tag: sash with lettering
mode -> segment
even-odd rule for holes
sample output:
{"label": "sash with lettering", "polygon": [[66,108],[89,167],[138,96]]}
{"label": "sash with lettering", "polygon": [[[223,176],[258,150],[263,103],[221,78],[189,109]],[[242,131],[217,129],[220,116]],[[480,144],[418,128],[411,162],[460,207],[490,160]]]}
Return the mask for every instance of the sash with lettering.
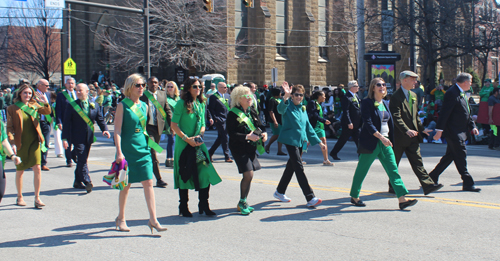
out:
{"label": "sash with lettering", "polygon": [[227,103],[227,99],[223,98],[218,94],[220,93],[215,93],[214,95],[225,105],[228,110],[230,109],[229,106],[228,101]]}
{"label": "sash with lettering", "polygon": [[[97,140],[94,133],[94,125],[92,121],[88,116],[77,103],[74,100],[69,103],[78,114],[85,122],[91,129],[91,130],[94,135],[93,142],[97,142],[95,141]],[[89,101],[89,106],[90,106],[90,102]],[[89,112],[90,110],[90,108],[89,107]]]}
{"label": "sash with lettering", "polygon": [[[144,93],[143,93],[153,104],[159,111],[163,118],[165,122],[165,125],[168,125],[167,121],[167,117],[166,113],[161,105],[154,97],[149,91],[144,91]],[[167,127],[166,128],[168,133],[170,133],[169,129],[171,128]]]}
{"label": "sash with lettering", "polygon": [[[52,125],[53,121],[53,119],[50,115],[49,113],[48,115],[44,115],[44,116],[46,120],[49,124],[50,125]],[[37,91],[43,95],[45,95],[45,93],[43,93],[39,91]],[[52,111],[54,111],[53,108],[52,109],[51,107]]]}
{"label": "sash with lettering", "polygon": [[[245,123],[250,130],[252,132],[256,130],[256,128],[249,117],[242,111],[238,108],[237,107],[233,107],[230,111],[231,111],[237,115],[238,117],[238,122],[243,123]],[[264,145],[263,147],[262,139],[260,139],[256,142],[257,144],[257,150],[261,156],[265,151]]]}
{"label": "sash with lettering", "polygon": [[148,146],[154,149],[156,152],[161,153],[163,150],[155,141],[151,139],[146,131],[146,118],[143,113],[144,112],[140,111],[139,107],[135,105],[133,101],[128,98],[126,98],[121,101],[128,106],[134,114],[138,117],[140,122],[143,129],[143,133],[146,137],[148,142]]}
{"label": "sash with lettering", "polygon": [[[38,120],[39,116],[38,112],[35,109],[28,106],[20,101],[19,101],[14,104],[17,106],[23,111],[27,114],[34,118],[34,119]],[[44,153],[48,150],[47,149],[45,145],[45,142],[46,141],[42,142],[40,148],[43,153]]]}

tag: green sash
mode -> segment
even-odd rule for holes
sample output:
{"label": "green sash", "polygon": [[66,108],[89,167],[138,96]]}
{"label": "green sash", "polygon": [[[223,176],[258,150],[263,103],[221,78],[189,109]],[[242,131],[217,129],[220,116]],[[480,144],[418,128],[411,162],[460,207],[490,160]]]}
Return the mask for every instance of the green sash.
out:
{"label": "green sash", "polygon": [[[168,125],[166,112],[165,112],[163,108],[160,104],[149,91],[144,91],[144,93],[143,93],[153,104],[160,112],[164,120],[166,126]],[[168,126],[166,129],[169,130]],[[170,133],[170,131],[166,131],[169,133]]]}
{"label": "green sash", "polygon": [[[238,116],[238,121],[241,122],[239,123],[244,122],[252,132],[256,130],[256,128],[249,117],[242,111],[238,108],[237,107],[233,107],[230,111],[231,111],[234,113]],[[260,139],[256,142],[257,144],[257,150],[261,156],[265,151],[264,145],[263,147],[262,139]]]}
{"label": "green sash", "polygon": [[230,110],[229,104],[228,103],[226,99],[221,97],[219,94],[220,93],[215,93],[214,95],[225,105],[228,110]]}
{"label": "green sash", "polygon": [[146,137],[148,141],[148,146],[154,149],[156,152],[160,153],[164,150],[157,143],[150,138],[146,130],[146,118],[142,112],[143,111],[140,111],[139,107],[135,105],[133,101],[128,98],[126,98],[121,101],[125,104],[130,108],[139,119],[140,122],[143,129],[143,133]]}
{"label": "green sash", "polygon": [[[89,117],[75,101],[74,100],[69,103],[73,108],[86,123],[91,129],[91,130],[94,135],[93,142],[97,142],[95,141],[97,140],[94,133],[94,125],[92,121]],[[89,105],[90,107],[90,102]],[[90,112],[90,109],[89,110]]]}
{"label": "green sash", "polygon": [[[19,101],[14,104],[17,106],[23,111],[27,114],[32,117],[36,120],[38,120],[39,115],[37,111],[37,110],[34,109]],[[47,149],[45,145],[45,141],[41,143],[41,150],[44,154],[47,150]]]}
{"label": "green sash", "polygon": [[[322,119],[323,117],[323,111],[320,104],[319,104],[317,100],[314,100],[315,104],[316,104],[316,108],[319,112],[319,115]],[[324,124],[322,122],[318,121],[317,123],[317,127],[320,129],[324,129]]]}
{"label": "green sash", "polygon": [[69,95],[67,91],[62,91],[63,95],[65,96],[68,101],[69,102],[71,102],[75,100],[70,96]]}

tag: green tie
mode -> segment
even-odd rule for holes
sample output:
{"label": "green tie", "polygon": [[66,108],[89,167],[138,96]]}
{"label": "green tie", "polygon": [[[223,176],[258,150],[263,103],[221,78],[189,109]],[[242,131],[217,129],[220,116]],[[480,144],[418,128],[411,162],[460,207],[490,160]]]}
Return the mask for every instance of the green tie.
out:
{"label": "green tie", "polygon": [[84,101],[82,101],[83,108],[86,113],[87,115],[89,111],[88,110],[88,103],[85,99]]}
{"label": "green tie", "polygon": [[467,109],[470,115],[470,110],[468,101],[465,96],[465,93],[463,92],[461,92],[460,95],[466,102]]}
{"label": "green tie", "polygon": [[413,116],[413,100],[410,93],[408,93],[410,107],[410,111]]}

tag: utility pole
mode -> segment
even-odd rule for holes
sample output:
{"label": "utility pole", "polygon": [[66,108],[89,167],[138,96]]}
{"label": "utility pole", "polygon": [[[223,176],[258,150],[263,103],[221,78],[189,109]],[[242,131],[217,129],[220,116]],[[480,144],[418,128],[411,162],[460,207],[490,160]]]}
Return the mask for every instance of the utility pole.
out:
{"label": "utility pole", "polygon": [[409,56],[410,61],[409,62],[410,66],[410,70],[416,73],[417,72],[416,63],[416,44],[415,33],[414,31],[416,30],[415,23],[415,0],[410,0],[409,6],[410,12],[410,28],[411,26],[410,33],[410,58]]}
{"label": "utility pole", "polygon": [[[382,0],[381,4],[381,8],[382,12],[383,13],[388,10],[388,0]],[[388,51],[388,44],[383,42],[382,40],[382,46],[381,50],[384,51]],[[384,33],[388,33],[383,31],[385,30],[381,30],[382,32],[382,34],[381,39],[383,40],[384,38]],[[411,3],[414,0],[410,0]],[[382,17],[384,17],[383,15]]]}
{"label": "utility pole", "polygon": [[151,61],[150,56],[150,38],[149,27],[150,23],[149,4],[149,0],[144,0],[144,10],[143,8],[144,14],[144,47],[145,45],[144,54],[144,61],[145,65],[144,67],[147,78],[148,80],[151,76],[151,70],[150,65]]}
{"label": "utility pole", "polygon": [[357,44],[358,48],[357,53],[357,64],[358,82],[361,86],[366,87],[366,68],[364,60],[365,48],[365,33],[364,26],[365,28],[364,17],[364,0],[356,0],[357,2],[356,6],[357,14]]}

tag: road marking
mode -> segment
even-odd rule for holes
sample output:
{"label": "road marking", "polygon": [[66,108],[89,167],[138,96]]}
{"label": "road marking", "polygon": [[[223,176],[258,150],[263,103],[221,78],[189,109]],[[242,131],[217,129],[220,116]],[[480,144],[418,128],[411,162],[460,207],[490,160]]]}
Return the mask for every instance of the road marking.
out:
{"label": "road marking", "polygon": [[[494,209],[500,209],[500,204],[496,203],[471,201],[455,199],[444,198],[436,197],[430,197],[419,195],[408,194],[406,197],[411,198],[417,198],[421,201],[454,205],[473,207],[479,208]],[[329,191],[333,192],[348,193],[350,192],[350,188],[345,188],[328,186],[318,185],[311,185],[312,188],[316,190]],[[369,195],[386,198],[395,198],[394,194],[385,193],[387,192],[365,190],[361,190],[360,194],[365,195]],[[268,185],[278,186],[278,181],[259,179],[254,178],[251,182]],[[241,178],[230,176],[225,176],[221,175],[222,180],[228,180],[240,182]],[[88,164],[96,165],[109,166],[110,164],[105,162],[95,161],[89,161]],[[295,187],[300,188],[299,184],[291,182],[289,185],[291,187]],[[159,172],[173,174],[173,170],[162,170]]]}

